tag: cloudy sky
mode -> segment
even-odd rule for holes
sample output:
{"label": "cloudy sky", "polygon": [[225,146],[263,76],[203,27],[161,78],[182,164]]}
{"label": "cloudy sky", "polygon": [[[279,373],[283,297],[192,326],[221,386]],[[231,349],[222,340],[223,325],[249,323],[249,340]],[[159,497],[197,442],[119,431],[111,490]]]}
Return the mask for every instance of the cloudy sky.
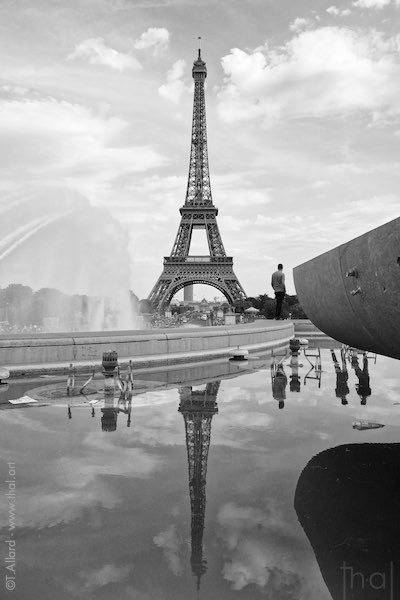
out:
{"label": "cloudy sky", "polygon": [[[1,163],[0,202],[3,246],[0,250],[0,287],[14,281],[15,257],[27,267],[18,271],[19,281],[35,288],[60,283],[33,266],[39,241],[55,239],[51,230],[56,221],[59,227],[72,205],[85,206],[85,254],[90,255],[92,236],[102,236],[112,255],[113,235],[118,237],[118,253],[123,242],[128,266],[124,280],[142,298],[148,296],[162,269],[163,256],[169,255],[179,224],[179,207],[184,203],[188,170],[193,93],[191,67],[197,53],[197,37],[202,35],[202,54],[208,69],[206,100],[211,183],[214,203],[219,209],[218,223],[227,253],[234,257],[234,269],[248,296],[269,291],[270,272],[282,261],[288,274],[288,293],[294,293],[291,271],[294,266],[398,216],[400,121],[400,0],[296,0],[227,0],[195,2],[188,0],[0,0],[0,93]],[[62,251],[46,249],[54,273]],[[74,247],[74,228],[69,217],[68,229]],[[210,287],[210,298],[219,293]],[[94,211],[91,226],[88,211]]]}

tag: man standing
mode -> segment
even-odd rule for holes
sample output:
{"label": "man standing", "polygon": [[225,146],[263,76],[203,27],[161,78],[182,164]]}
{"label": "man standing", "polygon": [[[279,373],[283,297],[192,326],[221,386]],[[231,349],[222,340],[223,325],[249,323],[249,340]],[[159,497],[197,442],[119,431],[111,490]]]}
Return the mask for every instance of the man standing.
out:
{"label": "man standing", "polygon": [[276,301],[276,310],[275,319],[277,320],[281,318],[281,313],[282,305],[284,298],[286,290],[285,285],[285,276],[283,272],[283,265],[278,263],[278,270],[272,274],[271,283],[273,289],[275,293]]}

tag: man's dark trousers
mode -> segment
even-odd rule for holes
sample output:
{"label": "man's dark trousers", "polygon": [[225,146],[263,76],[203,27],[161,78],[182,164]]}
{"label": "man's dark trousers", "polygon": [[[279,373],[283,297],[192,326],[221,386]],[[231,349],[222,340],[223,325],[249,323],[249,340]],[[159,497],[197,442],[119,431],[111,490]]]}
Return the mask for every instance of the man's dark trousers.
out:
{"label": "man's dark trousers", "polygon": [[278,319],[280,318],[282,306],[285,294],[285,292],[275,292],[276,302],[276,311],[275,318]]}

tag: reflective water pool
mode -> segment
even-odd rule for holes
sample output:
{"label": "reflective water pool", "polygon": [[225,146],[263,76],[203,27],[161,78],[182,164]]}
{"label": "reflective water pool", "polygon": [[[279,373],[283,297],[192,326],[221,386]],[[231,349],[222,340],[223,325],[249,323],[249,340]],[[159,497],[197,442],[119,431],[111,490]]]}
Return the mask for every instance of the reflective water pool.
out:
{"label": "reflective water pool", "polygon": [[[2,591],[14,587],[10,599],[65,599],[84,598],[133,600],[196,599],[303,599],[390,598],[398,589],[399,554],[397,525],[400,419],[400,363],[390,358],[355,355],[328,348],[301,350],[297,357],[279,352],[243,363],[224,361],[161,372],[156,370],[135,374],[135,389],[131,405],[105,397],[100,384],[92,382],[86,397],[65,398],[65,381],[49,378],[11,383],[3,393],[0,415],[3,486],[1,519],[4,560]],[[38,399],[38,407],[11,408],[7,400],[25,395]],[[368,429],[374,423],[384,427]]]}

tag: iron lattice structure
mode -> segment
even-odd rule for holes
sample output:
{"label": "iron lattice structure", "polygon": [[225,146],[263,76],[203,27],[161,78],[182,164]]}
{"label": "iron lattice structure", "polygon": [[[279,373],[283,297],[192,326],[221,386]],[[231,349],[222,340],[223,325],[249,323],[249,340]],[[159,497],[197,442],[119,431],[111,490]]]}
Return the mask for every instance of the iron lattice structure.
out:
{"label": "iron lattice structure", "polygon": [[218,412],[217,397],[220,381],[208,382],[204,390],[194,390],[190,387],[183,387],[179,389],[180,401],[179,410],[183,416],[185,424],[187,453],[188,457],[189,483],[191,510],[191,565],[193,574],[197,580],[197,588],[200,589],[200,579],[207,569],[207,563],[203,556],[203,536],[205,520],[207,463],[211,436],[211,419]]}
{"label": "iron lattice structure", "polygon": [[[154,308],[160,310],[171,301],[172,297],[182,288],[197,283],[211,285],[224,294],[230,304],[246,295],[233,270],[233,257],[227,257],[222,241],[217,222],[218,209],[214,206],[212,198],[209,172],[207,142],[205,98],[205,80],[207,75],[206,64],[201,57],[201,50],[193,66],[192,73],[194,81],[194,99],[189,172],[185,204],[180,208],[181,220],[170,257],[164,257],[163,271],[148,298]],[[209,252],[207,256],[189,256],[193,229],[204,229],[206,234]]]}

